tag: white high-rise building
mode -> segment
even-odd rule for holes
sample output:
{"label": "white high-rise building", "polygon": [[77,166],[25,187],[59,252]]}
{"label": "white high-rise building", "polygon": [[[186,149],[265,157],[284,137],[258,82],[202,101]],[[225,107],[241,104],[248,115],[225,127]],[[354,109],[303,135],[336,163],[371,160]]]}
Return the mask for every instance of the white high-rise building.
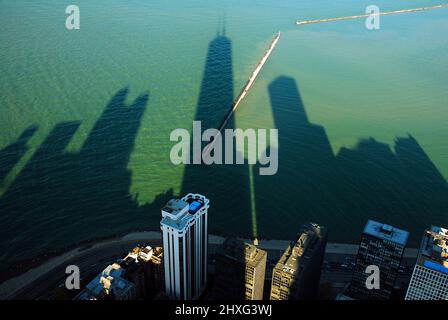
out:
{"label": "white high-rise building", "polygon": [[207,249],[208,241],[207,216],[209,205],[209,199],[199,194],[195,194],[189,193],[181,199],[173,199],[168,202],[162,210],[162,214],[161,227],[163,235],[165,287],[167,295],[173,298],[183,300],[189,300],[198,298],[202,293],[205,287],[207,279]]}
{"label": "white high-rise building", "polygon": [[448,300],[448,230],[437,226],[432,226],[430,230],[425,231],[422,241],[417,260],[405,298],[407,300]]}

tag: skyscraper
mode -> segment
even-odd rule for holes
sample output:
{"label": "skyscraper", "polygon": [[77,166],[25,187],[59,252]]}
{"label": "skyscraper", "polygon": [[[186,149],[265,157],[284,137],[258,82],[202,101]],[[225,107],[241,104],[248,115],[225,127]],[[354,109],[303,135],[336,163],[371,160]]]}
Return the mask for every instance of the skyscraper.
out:
{"label": "skyscraper", "polygon": [[213,296],[216,299],[245,300],[263,300],[263,294],[267,256],[266,251],[259,249],[255,246],[234,238],[228,238],[216,253],[214,293]]}
{"label": "skyscraper", "polygon": [[416,263],[405,299],[408,300],[448,300],[448,229],[436,226],[432,226],[430,230],[425,231],[421,244]]}
{"label": "skyscraper", "polygon": [[198,298],[202,293],[205,287],[207,279],[207,249],[208,241],[207,216],[209,205],[209,199],[199,194],[195,194],[189,193],[181,199],[171,199],[162,210],[162,214],[161,227],[163,235],[165,287],[167,295],[175,299],[189,300]]}
{"label": "skyscraper", "polygon": [[314,223],[310,223],[303,226],[296,241],[291,243],[278,262],[273,271],[270,300],[288,300],[311,299],[316,298],[318,291],[320,278],[321,268],[326,246],[327,232],[325,228]]}
{"label": "skyscraper", "polygon": [[[372,220],[368,220],[361,237],[361,241],[358,251],[352,279],[347,292],[347,295],[354,299],[367,300],[383,300],[390,299],[404,251],[409,236],[409,232]],[[378,267],[379,271],[379,289],[371,289],[367,288],[366,283],[367,278],[372,273],[366,273],[367,267],[372,265]]]}

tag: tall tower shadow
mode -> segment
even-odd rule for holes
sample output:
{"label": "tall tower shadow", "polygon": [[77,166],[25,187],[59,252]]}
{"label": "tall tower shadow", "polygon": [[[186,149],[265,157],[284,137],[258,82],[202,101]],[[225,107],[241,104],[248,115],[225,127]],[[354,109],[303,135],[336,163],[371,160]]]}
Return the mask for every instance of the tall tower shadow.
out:
{"label": "tall tower shadow", "polygon": [[314,221],[324,225],[334,232],[337,241],[353,241],[353,230],[361,230],[367,219],[375,219],[389,223],[410,231],[417,238],[421,230],[431,224],[447,225],[448,221],[448,184],[413,136],[397,138],[393,148],[372,138],[363,139],[353,148],[342,148],[335,156],[324,128],[310,122],[294,79],[282,76],[272,81],[268,88],[275,125],[279,129],[278,172],[273,176],[254,176],[257,208],[257,218],[262,233],[274,237],[291,237],[302,222]]}
{"label": "tall tower shadow", "polygon": [[[251,235],[250,206],[250,195],[248,169],[247,165],[214,164],[210,165],[202,164],[190,164],[185,167],[181,193],[196,192],[206,195],[211,201],[209,220],[210,231],[231,235]],[[234,91],[232,61],[232,49],[231,40],[227,37],[224,27],[209,44],[205,67],[194,121],[201,121],[202,131],[211,128],[218,128],[232,106],[234,99]],[[232,116],[227,125],[227,129],[235,129],[235,121]],[[225,140],[223,136],[223,145],[225,145]],[[234,157],[236,152],[234,143]]]}
{"label": "tall tower shadow", "polygon": [[271,237],[284,239],[293,237],[302,223],[309,221],[321,222],[321,213],[326,211],[328,205],[333,203],[336,196],[333,191],[333,172],[335,161],[331,146],[324,128],[309,121],[297,84],[293,78],[282,76],[272,81],[268,87],[275,127],[278,131],[278,170],[276,174],[271,176],[257,175],[258,167],[254,170],[257,216],[261,233],[269,234]]}

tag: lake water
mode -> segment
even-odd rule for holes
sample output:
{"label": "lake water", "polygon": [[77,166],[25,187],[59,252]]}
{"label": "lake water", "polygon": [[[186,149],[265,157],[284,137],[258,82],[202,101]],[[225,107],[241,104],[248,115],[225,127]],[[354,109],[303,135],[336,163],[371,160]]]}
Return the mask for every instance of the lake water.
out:
{"label": "lake water", "polygon": [[[158,229],[160,209],[170,197],[198,191],[210,198],[210,232],[252,237],[292,239],[303,222],[313,221],[328,227],[331,241],[358,242],[363,225],[371,218],[411,231],[411,245],[416,245],[424,229],[431,224],[448,225],[448,28],[448,9],[381,17],[381,30],[366,30],[363,19],[297,27],[294,21],[361,14],[371,2],[362,0],[317,1],[299,0],[194,0],[106,0],[48,1],[1,0],[0,5],[0,112],[0,240],[0,258],[2,266],[80,241],[136,229]],[[176,128],[191,129],[193,120],[201,120],[204,127],[217,127],[277,31],[282,31],[281,39],[248,95],[228,124],[229,128],[278,128],[279,163],[278,173],[273,176],[258,176],[258,165],[175,166],[170,161],[170,132]],[[81,30],[68,31],[65,27],[65,7],[73,3],[79,6],[81,13]],[[383,11],[437,4],[440,1],[375,1]]]}

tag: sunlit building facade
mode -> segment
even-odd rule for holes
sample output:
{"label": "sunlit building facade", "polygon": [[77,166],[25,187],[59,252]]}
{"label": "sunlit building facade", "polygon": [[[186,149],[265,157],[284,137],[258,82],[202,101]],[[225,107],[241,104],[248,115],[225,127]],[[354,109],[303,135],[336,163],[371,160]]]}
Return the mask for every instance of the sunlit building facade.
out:
{"label": "sunlit building facade", "polygon": [[256,247],[256,246],[234,238],[228,238],[216,253],[215,260],[214,299],[242,300],[262,300],[263,296],[267,256],[267,252]]}
{"label": "sunlit building facade", "polygon": [[197,299],[202,293],[205,287],[207,280],[208,229],[207,224],[209,204],[209,199],[202,195],[189,193],[181,199],[171,199],[162,209],[162,215],[161,226],[163,237],[165,286],[166,294],[174,299],[186,300]]}

